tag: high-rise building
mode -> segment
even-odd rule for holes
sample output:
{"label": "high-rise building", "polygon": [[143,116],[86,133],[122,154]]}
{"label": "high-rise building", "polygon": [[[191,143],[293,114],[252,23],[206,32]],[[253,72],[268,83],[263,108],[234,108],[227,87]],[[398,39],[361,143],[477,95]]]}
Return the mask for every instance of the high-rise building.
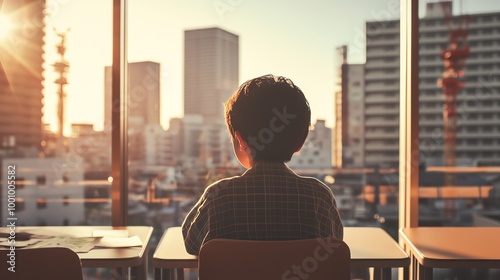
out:
{"label": "high-rise building", "polygon": [[[155,62],[148,61],[128,63],[128,115],[129,131],[142,130],[143,125],[160,124],[160,64]],[[118,106],[112,106],[111,101],[112,89],[111,78],[112,70],[109,66],[105,68],[105,95],[104,110],[105,114],[104,121],[105,128],[111,127],[111,113],[114,108],[118,108]]]}
{"label": "high-rise building", "polygon": [[179,149],[181,155],[184,160],[188,160],[197,161],[201,166],[211,168],[217,166],[223,166],[234,160],[232,149],[231,141],[227,132],[225,125],[221,123],[205,123],[203,119],[200,115],[185,115],[182,119],[180,132],[178,135],[182,144]]}
{"label": "high-rise building", "polygon": [[334,166],[340,168],[350,166],[362,166],[364,163],[364,155],[361,151],[364,141],[364,64],[347,64],[347,46],[342,46],[337,49],[340,62],[339,65],[338,83],[337,90],[335,94],[335,131],[333,140],[334,154],[333,158]]}
{"label": "high-rise building", "polygon": [[71,154],[78,155],[82,158],[83,162],[80,168],[86,172],[91,172],[109,170],[111,166],[111,137],[109,130],[99,131],[95,131],[93,124],[81,123],[77,123],[75,124],[71,124],[71,137],[68,138],[68,147]]}
{"label": "high-rise building", "polygon": [[0,16],[12,23],[12,29],[2,31],[6,32],[0,40],[0,149],[21,149],[30,148],[36,151],[40,150],[43,128],[42,122],[43,96],[43,66],[44,27],[45,1],[35,0],[6,0],[0,6]]}
{"label": "high-rise building", "polygon": [[[497,49],[500,45],[500,12],[470,14],[467,42],[470,47],[470,54],[466,61],[463,79],[465,86],[457,96],[458,119],[457,130],[456,161],[457,165],[485,164],[497,164],[500,157],[500,86],[500,53]],[[366,22],[365,102],[365,141],[364,145],[365,165],[383,163],[395,165],[398,163],[399,130],[400,28],[399,20]],[[429,165],[443,165],[443,105],[444,99],[443,90],[437,86],[437,81],[441,76],[444,69],[441,57],[442,47],[449,48],[449,31],[443,15],[443,9],[452,11],[451,2],[428,3],[426,16],[420,19],[419,64],[420,89],[419,100],[420,159]],[[457,28],[458,16],[452,16],[453,28]]]}
{"label": "high-rise building", "polygon": [[238,36],[227,31],[217,28],[206,28],[208,29],[186,30],[185,34],[184,71],[184,115],[201,115],[206,123],[223,123],[223,104],[238,87],[239,71],[239,40]]}

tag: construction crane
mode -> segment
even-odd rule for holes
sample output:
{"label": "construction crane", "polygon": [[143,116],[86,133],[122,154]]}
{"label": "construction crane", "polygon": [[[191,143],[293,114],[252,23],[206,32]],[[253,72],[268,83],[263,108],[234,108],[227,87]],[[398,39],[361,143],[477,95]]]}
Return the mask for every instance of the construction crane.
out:
{"label": "construction crane", "polygon": [[[461,15],[456,17],[457,23],[457,28],[452,27],[454,25],[450,0],[445,2],[440,2],[443,12],[444,18],[448,28],[449,39],[447,48],[442,47],[440,56],[444,63],[444,71],[441,78],[438,81],[438,86],[443,89],[444,95],[443,115],[444,127],[444,146],[443,153],[445,166],[456,166],[457,121],[458,123],[457,96],[465,84],[460,79],[464,74],[463,70],[465,63],[470,51],[467,40],[469,25],[469,17]],[[448,221],[453,221],[456,214],[455,198],[453,197],[444,200],[444,218]],[[444,185],[450,187],[456,187],[456,174],[448,171],[445,175]]]}

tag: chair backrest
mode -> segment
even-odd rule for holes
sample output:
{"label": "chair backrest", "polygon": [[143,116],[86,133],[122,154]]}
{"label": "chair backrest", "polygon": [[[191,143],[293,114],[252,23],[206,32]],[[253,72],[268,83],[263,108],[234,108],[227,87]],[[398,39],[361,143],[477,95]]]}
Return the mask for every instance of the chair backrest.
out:
{"label": "chair backrest", "polygon": [[216,239],[211,240],[202,246],[199,257],[199,280],[206,280],[248,280],[267,280],[294,280],[305,279],[312,280],[323,279],[339,280],[350,279],[351,268],[350,251],[346,243],[333,237],[312,239],[283,241],[259,241]]}
{"label": "chair backrest", "polygon": [[[36,248],[34,249],[15,249],[13,259],[11,250],[0,250],[0,263],[1,261],[0,279],[24,280],[35,279],[58,279],[79,280],[83,280],[81,262],[79,256],[73,251],[67,248]],[[9,271],[13,264],[15,272]],[[8,263],[13,260],[15,262]]]}

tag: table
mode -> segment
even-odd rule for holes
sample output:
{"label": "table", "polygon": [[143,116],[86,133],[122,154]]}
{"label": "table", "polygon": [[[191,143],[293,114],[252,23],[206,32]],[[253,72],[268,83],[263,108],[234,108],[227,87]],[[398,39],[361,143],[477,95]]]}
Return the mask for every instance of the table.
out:
{"label": "table", "polygon": [[[410,260],[408,256],[391,237],[383,230],[379,228],[367,227],[346,227],[344,230],[344,240],[350,248],[351,252],[352,268],[363,268],[374,267],[374,279],[390,279],[391,275],[391,268],[396,267],[400,267],[404,268],[405,279],[408,279],[408,269]],[[198,260],[196,256],[191,255],[186,252],[183,239],[182,232],[180,227],[170,227],[163,235],[154,253],[152,263],[155,270],[155,279],[175,279],[175,277],[183,279],[183,268],[198,268]]]}
{"label": "table", "polygon": [[414,279],[432,279],[433,273],[433,268],[500,268],[500,228],[496,227],[419,227],[415,228],[407,228],[401,229],[399,233],[407,251],[411,258],[411,272]]}
{"label": "table", "polygon": [[119,274],[127,268],[128,274],[141,275],[140,279],[147,279],[147,258],[149,247],[149,241],[153,231],[153,228],[149,226],[134,226],[122,227],[100,226],[51,226],[21,227],[16,227],[16,232],[24,232],[55,236],[68,235],[77,237],[92,236],[93,230],[100,230],[123,229],[128,230],[130,236],[138,235],[144,246],[120,248],[94,248],[86,253],[78,253],[82,263],[82,267],[103,267],[114,268]]}

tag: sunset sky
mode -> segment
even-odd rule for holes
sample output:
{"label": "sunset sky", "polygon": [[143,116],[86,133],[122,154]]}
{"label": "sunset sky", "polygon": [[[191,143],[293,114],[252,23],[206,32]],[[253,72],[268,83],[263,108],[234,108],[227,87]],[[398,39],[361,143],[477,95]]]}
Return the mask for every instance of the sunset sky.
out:
{"label": "sunset sky", "polygon": [[[240,83],[257,76],[270,73],[289,77],[303,90],[311,105],[313,119],[326,119],[328,127],[333,125],[333,96],[336,80],[336,47],[345,44],[349,47],[349,63],[363,63],[365,59],[365,22],[399,18],[399,13],[393,9],[399,7],[399,0],[376,0],[364,1],[326,0],[322,1],[286,0],[265,1],[258,0],[129,0],[128,13],[128,56],[130,62],[150,60],[161,63],[161,122],[166,128],[170,117],[180,117],[183,113],[183,55],[184,29],[219,27],[240,36]],[[112,0],[47,0],[46,40],[45,107],[45,121],[52,124],[52,129],[56,131],[56,87],[52,84],[55,78],[50,65],[56,60],[55,47],[57,40],[54,28],[61,32],[69,29],[67,40],[67,59],[71,64],[68,78],[70,83],[67,87],[66,134],[70,123],[93,123],[97,129],[101,129],[103,121],[104,67],[111,64],[112,32]],[[464,13],[500,11],[500,4],[492,0],[463,0]],[[459,13],[459,2],[454,0],[454,12]],[[424,14],[425,1],[421,1],[421,15]]]}

